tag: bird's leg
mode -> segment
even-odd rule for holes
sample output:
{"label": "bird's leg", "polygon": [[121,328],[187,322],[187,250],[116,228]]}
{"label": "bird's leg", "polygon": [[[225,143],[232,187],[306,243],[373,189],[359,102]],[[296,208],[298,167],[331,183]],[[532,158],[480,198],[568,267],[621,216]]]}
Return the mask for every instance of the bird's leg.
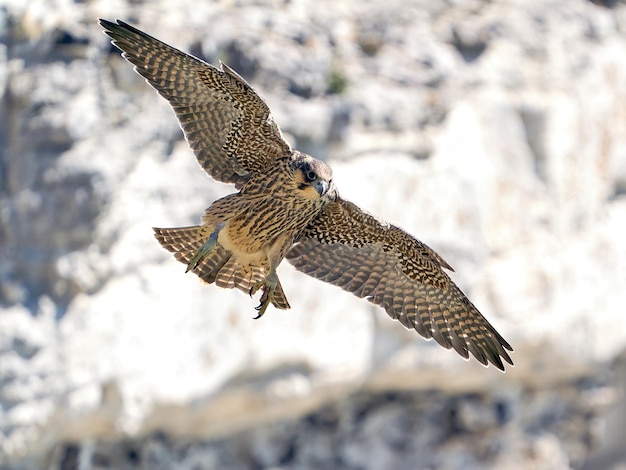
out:
{"label": "bird's leg", "polygon": [[255,283],[250,290],[251,297],[255,293],[262,287],[263,293],[260,298],[260,304],[256,308],[258,313],[255,319],[260,318],[265,312],[270,303],[273,303],[274,298],[274,294],[278,286],[278,279],[276,271],[277,267],[284,258],[287,251],[291,246],[293,241],[293,235],[287,232],[279,236],[272,246],[268,251],[269,272],[265,278]]}
{"label": "bird's leg", "polygon": [[216,245],[219,233],[222,229],[225,226],[226,222],[222,222],[217,224],[214,231],[211,233],[205,242],[195,253],[190,260],[187,266],[186,273],[196,268],[202,260],[208,256],[214,249]]}
{"label": "bird's leg", "polygon": [[267,308],[272,301],[274,293],[277,287],[277,277],[275,267],[272,265],[269,273],[266,278],[257,282],[250,290],[250,295],[253,295],[259,288],[263,287],[263,293],[260,298],[260,304],[255,308],[258,312],[256,317],[254,319],[260,318],[265,312]]}

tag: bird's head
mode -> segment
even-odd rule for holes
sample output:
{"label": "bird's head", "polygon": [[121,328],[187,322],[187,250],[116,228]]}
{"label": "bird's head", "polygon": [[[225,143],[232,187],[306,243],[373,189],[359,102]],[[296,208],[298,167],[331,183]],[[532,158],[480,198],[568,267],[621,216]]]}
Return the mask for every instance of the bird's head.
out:
{"label": "bird's head", "polygon": [[293,161],[294,175],[298,190],[308,199],[318,199],[322,198],[332,202],[336,197],[336,192],[332,177],[332,169],[325,162],[313,158],[308,155],[299,153]]}

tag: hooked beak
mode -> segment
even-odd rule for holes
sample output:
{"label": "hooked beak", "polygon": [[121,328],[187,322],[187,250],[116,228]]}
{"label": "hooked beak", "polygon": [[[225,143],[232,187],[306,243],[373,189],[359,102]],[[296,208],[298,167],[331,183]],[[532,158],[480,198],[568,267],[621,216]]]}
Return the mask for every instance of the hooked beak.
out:
{"label": "hooked beak", "polygon": [[330,186],[328,182],[324,180],[318,179],[318,180],[314,182],[313,186],[320,196],[324,196],[327,192]]}

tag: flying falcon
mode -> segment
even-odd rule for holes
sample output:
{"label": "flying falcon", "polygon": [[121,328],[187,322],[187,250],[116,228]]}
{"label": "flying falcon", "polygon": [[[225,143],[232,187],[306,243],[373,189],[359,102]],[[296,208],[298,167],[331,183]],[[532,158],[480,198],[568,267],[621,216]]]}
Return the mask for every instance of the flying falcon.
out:
{"label": "flying falcon", "polygon": [[263,315],[270,303],[282,310],[290,307],[275,270],[285,258],[300,271],[340,287],[383,308],[393,319],[468,359],[470,353],[483,365],[490,363],[504,371],[503,361],[513,364],[507,352],[513,349],[467,298],[443,270],[453,270],[435,251],[399,228],[384,222],[340,197],[333,181],[331,168],[324,162],[291,148],[284,139],[265,102],[236,72],[224,64],[218,68],[172,47],[119,20],[115,23],[100,19],[100,23],[124,57],[173,108],[188,142],[201,166],[214,180],[234,184],[238,191],[214,202],[205,212],[201,225],[176,228],[154,228],[159,243],[202,280],[226,288],[237,288],[251,295],[262,290],[257,318]]}

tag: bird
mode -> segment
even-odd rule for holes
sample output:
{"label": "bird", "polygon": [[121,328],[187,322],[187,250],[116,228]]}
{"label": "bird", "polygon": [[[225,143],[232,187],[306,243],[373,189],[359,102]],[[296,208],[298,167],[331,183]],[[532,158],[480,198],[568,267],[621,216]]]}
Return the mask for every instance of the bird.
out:
{"label": "bird", "polygon": [[299,271],[339,287],[384,309],[388,315],[410,329],[467,359],[471,355],[484,366],[492,365],[504,372],[504,362],[514,365],[508,352],[514,350],[471,302],[444,270],[454,271],[438,253],[402,229],[368,213],[340,196],[333,180],[332,169],[327,163],[292,148],[286,141],[267,104],[239,74],[222,62],[217,67],[171,46],[121,20],[111,21],[99,18],[99,23],[123,56],[170,105],[198,162],[210,177],[219,182],[234,184],[235,192],[215,201],[205,210],[201,225],[153,229],[158,242],[204,282],[226,288],[236,288],[251,296],[261,290],[256,318],[261,318],[270,304],[279,309],[289,309],[290,305],[277,275],[277,268],[285,259]]}

